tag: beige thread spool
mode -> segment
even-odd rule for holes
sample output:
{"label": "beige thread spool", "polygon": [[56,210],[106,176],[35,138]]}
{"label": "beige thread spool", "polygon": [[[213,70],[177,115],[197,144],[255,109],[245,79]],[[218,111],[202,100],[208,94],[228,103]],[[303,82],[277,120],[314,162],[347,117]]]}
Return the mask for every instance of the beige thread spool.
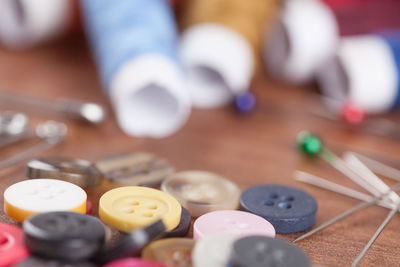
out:
{"label": "beige thread spool", "polygon": [[181,55],[188,74],[188,85],[191,92],[194,105],[198,107],[216,107],[228,103],[234,95],[246,91],[254,73],[260,65],[260,58],[263,34],[278,8],[279,0],[188,0],[182,11],[181,24],[183,30],[181,44]]}

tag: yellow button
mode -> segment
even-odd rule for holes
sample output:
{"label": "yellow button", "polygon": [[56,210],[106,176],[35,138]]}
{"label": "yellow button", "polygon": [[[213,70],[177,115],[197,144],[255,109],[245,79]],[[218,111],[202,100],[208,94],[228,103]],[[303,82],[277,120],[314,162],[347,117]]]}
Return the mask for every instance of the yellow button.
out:
{"label": "yellow button", "polygon": [[225,178],[211,172],[199,171],[185,171],[183,172],[175,173],[162,182],[161,190],[172,195],[179,201],[182,206],[186,208],[193,217],[198,217],[208,212],[219,210],[230,210],[237,209],[239,203],[240,191],[237,185]]}
{"label": "yellow button", "polygon": [[124,232],[129,232],[135,229],[147,226],[159,219],[162,219],[168,231],[174,229],[179,223],[181,215],[181,207],[178,201],[170,195],[159,190],[145,187],[135,186],[128,186],[113,189],[107,192],[100,198],[99,207],[99,215],[102,221],[112,227]]}
{"label": "yellow button", "polygon": [[[142,253],[142,258],[144,259],[153,260],[157,261],[162,262],[168,266],[173,267],[192,267],[192,258],[191,256],[195,243],[194,239],[184,238],[168,238],[166,239],[162,239],[151,243],[145,247]],[[208,255],[204,255],[205,257]]]}

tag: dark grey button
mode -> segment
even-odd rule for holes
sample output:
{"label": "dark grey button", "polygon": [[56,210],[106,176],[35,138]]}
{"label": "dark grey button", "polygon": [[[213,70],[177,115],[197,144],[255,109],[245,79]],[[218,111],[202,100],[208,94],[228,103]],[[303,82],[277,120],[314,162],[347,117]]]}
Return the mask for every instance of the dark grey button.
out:
{"label": "dark grey button", "polygon": [[25,220],[23,225],[25,246],[33,253],[39,256],[75,262],[88,259],[103,247],[105,240],[105,228],[99,219],[88,215],[70,212],[49,212],[32,216]]}
{"label": "dark grey button", "polygon": [[99,264],[104,264],[113,260],[129,256],[138,256],[143,248],[153,240],[161,236],[164,232],[166,228],[161,219],[156,222],[145,228],[136,230],[127,235],[126,235],[113,246],[100,251],[93,257],[93,261]]}
{"label": "dark grey button", "polygon": [[186,236],[186,235],[189,230],[191,223],[191,216],[188,211],[184,208],[182,207],[181,217],[179,225],[174,229],[170,231],[166,232],[164,237],[182,237]]}
{"label": "dark grey button", "polygon": [[262,217],[269,221],[274,226],[277,233],[294,233],[306,230],[313,226],[315,222],[317,207],[317,202],[313,197],[305,192],[295,188],[281,185],[272,185],[266,184],[252,187],[241,193],[240,202],[241,209],[253,213]]}
{"label": "dark grey button", "polygon": [[132,153],[110,156],[103,159],[97,162],[96,165],[105,176],[106,180],[104,184],[108,189],[123,186],[134,186],[138,185],[141,186],[158,187],[165,178],[174,173],[174,169],[171,164],[164,159],[149,153],[141,152],[135,152],[137,153]]}
{"label": "dark grey button", "polygon": [[234,243],[233,248],[231,253],[230,267],[289,267],[293,266],[298,267],[310,267],[311,264],[306,254],[302,250],[295,246],[294,246],[287,242],[279,239],[275,239],[263,236],[250,236],[238,240]]}
{"label": "dark grey button", "polygon": [[57,179],[67,181],[75,184],[81,187],[88,187],[100,185],[102,181],[104,176],[97,168],[94,164],[82,159],[71,158],[55,157],[48,157],[46,158],[40,158],[32,160],[27,163],[27,176],[32,179],[44,178]]}
{"label": "dark grey button", "polygon": [[15,265],[12,266],[15,267],[95,267],[97,266],[89,262],[73,262],[75,263],[61,261],[53,259],[40,258],[35,256],[31,256]]}

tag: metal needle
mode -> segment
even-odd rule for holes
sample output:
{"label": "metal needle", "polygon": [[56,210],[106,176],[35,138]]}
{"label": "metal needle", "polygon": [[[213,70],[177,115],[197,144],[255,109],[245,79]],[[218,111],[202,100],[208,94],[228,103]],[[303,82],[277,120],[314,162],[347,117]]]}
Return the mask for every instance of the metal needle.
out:
{"label": "metal needle", "polygon": [[400,207],[400,202],[398,202],[395,207],[391,210],[385,219],[378,228],[377,230],[367,244],[362,251],[354,261],[352,264],[352,266],[356,266],[361,260],[377,238],[394,216],[397,212]]}
{"label": "metal needle", "polygon": [[66,134],[67,130],[65,124],[59,123],[52,121],[47,121],[47,122],[40,124],[36,127],[36,135],[43,140],[40,143],[26,150],[25,151],[5,160],[0,162],[0,169],[2,169],[10,166],[28,158],[35,154],[39,153],[46,150],[62,141]]}
{"label": "metal needle", "polygon": [[[325,222],[316,228],[302,235],[293,241],[293,243],[297,242],[306,238],[320,231],[334,223],[360,210],[373,205],[379,201],[381,199],[392,192],[398,189],[400,189],[400,184],[398,184],[394,186],[394,187],[383,194],[372,199],[366,202],[361,203],[346,211]],[[398,206],[397,206],[393,208],[396,212],[398,208]]]}

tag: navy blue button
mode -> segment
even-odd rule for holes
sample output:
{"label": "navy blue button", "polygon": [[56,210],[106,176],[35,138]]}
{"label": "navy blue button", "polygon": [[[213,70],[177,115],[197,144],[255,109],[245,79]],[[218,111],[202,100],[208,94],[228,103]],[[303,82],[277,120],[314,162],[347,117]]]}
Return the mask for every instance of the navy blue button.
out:
{"label": "navy blue button", "polygon": [[291,187],[279,185],[271,185],[267,184],[252,187],[243,192],[240,198],[240,203],[241,209],[258,215],[266,219],[275,227],[276,233],[294,233],[304,231],[312,227],[315,223],[317,207],[317,202],[312,196],[301,190]]}
{"label": "navy blue button", "polygon": [[191,222],[191,217],[190,213],[186,209],[182,207],[180,223],[179,224],[176,228],[170,231],[166,232],[166,233],[164,237],[170,238],[168,237],[182,237],[186,236],[186,235],[189,230]]}
{"label": "navy blue button", "polygon": [[243,92],[245,93],[238,94],[235,99],[234,105],[237,111],[241,113],[248,113],[252,111],[255,107],[256,101],[254,94],[253,94],[250,92]]}
{"label": "navy blue button", "polygon": [[232,249],[231,258],[228,266],[233,267],[248,267],[283,266],[310,267],[311,265],[307,255],[299,248],[285,241],[279,239],[275,239],[263,236],[249,236],[235,241]]}

